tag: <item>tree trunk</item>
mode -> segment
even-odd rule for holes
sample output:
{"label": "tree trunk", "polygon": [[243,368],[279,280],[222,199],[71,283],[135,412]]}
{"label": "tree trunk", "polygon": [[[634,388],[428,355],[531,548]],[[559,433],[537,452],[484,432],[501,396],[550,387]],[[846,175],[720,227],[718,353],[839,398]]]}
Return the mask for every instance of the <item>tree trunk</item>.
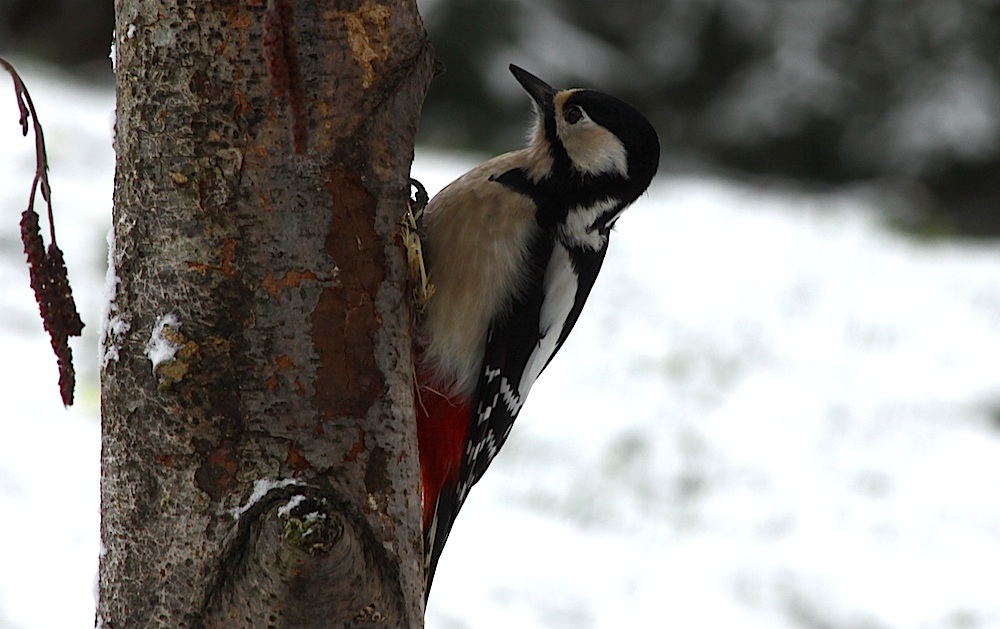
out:
{"label": "tree trunk", "polygon": [[390,627],[420,628],[423,610],[420,488],[411,392],[410,319],[405,264],[396,233],[409,191],[407,178],[421,102],[432,74],[433,56],[413,0],[356,0],[352,2],[117,0],[117,164],[110,276],[115,289],[103,335],[102,549],[98,625],[108,627],[354,627],[376,623]]}

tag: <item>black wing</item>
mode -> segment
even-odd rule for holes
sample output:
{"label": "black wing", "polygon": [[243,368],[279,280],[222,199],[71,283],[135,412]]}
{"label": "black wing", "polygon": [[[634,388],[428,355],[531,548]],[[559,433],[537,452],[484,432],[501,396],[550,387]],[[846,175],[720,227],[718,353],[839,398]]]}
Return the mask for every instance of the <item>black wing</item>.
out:
{"label": "black wing", "polygon": [[532,270],[530,280],[508,310],[490,325],[482,368],[475,398],[476,402],[459,484],[459,505],[463,501],[468,491],[483,475],[505,441],[533,383],[565,341],[576,322],[590,292],[604,259],[606,248],[598,250],[568,249],[544,231],[532,246],[530,258]]}

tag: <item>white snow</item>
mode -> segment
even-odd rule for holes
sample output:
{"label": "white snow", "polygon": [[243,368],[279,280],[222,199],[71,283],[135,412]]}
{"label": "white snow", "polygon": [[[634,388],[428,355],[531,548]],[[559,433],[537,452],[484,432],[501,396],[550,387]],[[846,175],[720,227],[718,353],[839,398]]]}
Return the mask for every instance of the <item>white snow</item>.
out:
{"label": "white snow", "polygon": [[151,363],[154,374],[158,365],[166,361],[173,360],[177,351],[181,349],[181,345],[163,335],[166,328],[175,331],[182,325],[173,313],[168,313],[157,318],[149,340],[145,348],[145,353]]}
{"label": "white snow", "polygon": [[104,307],[102,311],[98,336],[98,356],[101,369],[105,368],[110,361],[117,361],[119,357],[119,345],[125,334],[131,329],[131,324],[119,313],[117,303],[117,290],[121,280],[117,275],[114,258],[114,232],[113,228],[108,231],[106,243],[108,248],[107,265],[104,288]]}
{"label": "white snow", "polygon": [[[277,489],[293,485],[302,484],[296,479],[287,478],[285,479],[260,479],[255,481],[253,491],[245,503],[231,511],[233,518],[237,519],[271,491]],[[290,502],[286,506],[289,510],[295,506]],[[292,501],[297,497],[293,496]]]}
{"label": "white snow", "polygon": [[[717,179],[665,177],[619,221],[603,273],[573,334],[533,389],[507,444],[485,478],[472,490],[442,558],[428,612],[429,627],[518,627],[849,628],[910,629],[1000,627],[1000,314],[1000,247],[994,242],[916,240],[889,230],[877,216],[878,198],[855,193],[819,195],[766,191]],[[9,228],[0,242],[0,353],[0,391],[0,628],[93,627],[92,585],[99,551],[99,444],[96,349],[105,261],[102,241],[110,226],[113,157],[103,124],[113,99],[26,66],[21,69],[47,129],[59,236],[87,328],[73,347],[81,376],[76,407],[66,411],[58,400],[56,363],[37,316],[14,224],[26,201],[33,168],[32,140],[20,138],[13,98],[0,98],[0,204]],[[433,193],[470,164],[469,160],[422,155],[412,171]]]}
{"label": "white snow", "polygon": [[305,495],[298,494],[291,497],[288,502],[277,510],[278,517],[288,517],[293,509],[303,502],[305,499]]}

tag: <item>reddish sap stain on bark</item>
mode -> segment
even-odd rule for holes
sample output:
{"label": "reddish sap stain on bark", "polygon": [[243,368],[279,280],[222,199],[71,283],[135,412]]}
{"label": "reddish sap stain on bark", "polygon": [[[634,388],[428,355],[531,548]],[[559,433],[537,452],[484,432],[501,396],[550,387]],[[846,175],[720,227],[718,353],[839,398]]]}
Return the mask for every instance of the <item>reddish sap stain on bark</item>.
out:
{"label": "reddish sap stain on bark", "polygon": [[322,418],[363,417],[384,392],[385,383],[374,357],[374,336],[382,325],[374,304],[374,297],[384,278],[384,259],[383,244],[374,227],[375,201],[365,188],[356,172],[337,169],[329,173],[326,187],[331,197],[331,216],[326,242],[326,252],[336,265],[338,282],[324,289],[312,314],[312,335],[320,357],[314,400]]}

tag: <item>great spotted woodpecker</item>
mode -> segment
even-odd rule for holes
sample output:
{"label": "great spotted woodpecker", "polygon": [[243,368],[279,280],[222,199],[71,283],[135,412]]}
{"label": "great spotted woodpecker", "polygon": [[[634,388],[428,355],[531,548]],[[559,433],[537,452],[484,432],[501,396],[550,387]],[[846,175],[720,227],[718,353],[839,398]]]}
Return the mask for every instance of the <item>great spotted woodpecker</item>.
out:
{"label": "great spotted woodpecker", "polygon": [[615,97],[585,89],[558,90],[513,64],[509,69],[534,101],[536,117],[528,147],[490,159],[444,188],[426,206],[419,226],[429,281],[435,287],[418,322],[416,410],[423,493],[426,594],[430,588],[436,566],[457,514],[469,492],[501,448],[535,380],[563,344],[577,320],[604,260],[611,229],[623,211],[645,191],[658,168],[660,148],[655,129],[639,111]]}

